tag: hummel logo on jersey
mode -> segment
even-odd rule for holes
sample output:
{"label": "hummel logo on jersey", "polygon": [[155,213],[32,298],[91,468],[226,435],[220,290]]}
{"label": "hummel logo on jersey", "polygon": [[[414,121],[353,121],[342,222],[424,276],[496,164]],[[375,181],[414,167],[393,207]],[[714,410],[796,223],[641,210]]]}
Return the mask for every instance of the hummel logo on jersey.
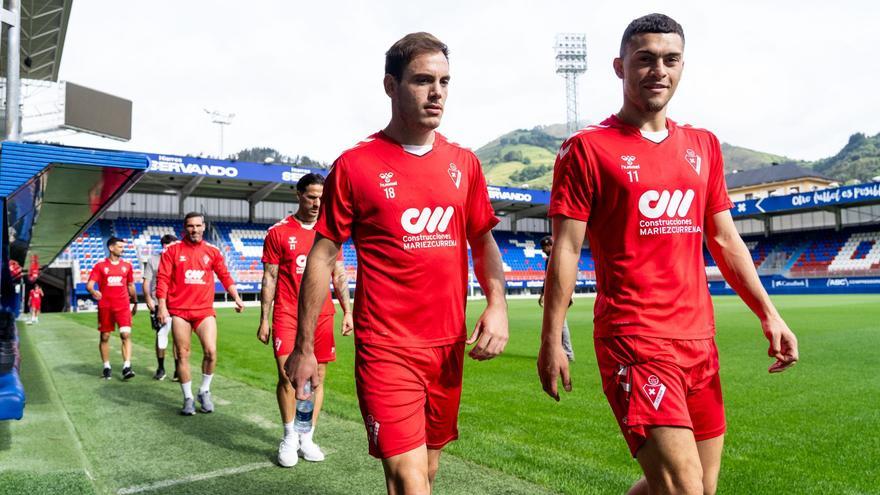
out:
{"label": "hummel logo on jersey", "polygon": [[639,200],[639,211],[646,217],[652,219],[657,219],[665,214],[668,218],[681,217],[685,217],[688,213],[695,195],[693,190],[689,189],[684,192],[676,190],[671,193],[666,189],[661,193],[655,190],[649,190],[643,193]]}
{"label": "hummel logo on jersey", "polygon": [[110,286],[121,286],[123,277],[121,276],[109,276],[105,279],[107,280],[107,285]]}
{"label": "hummel logo on jersey", "polygon": [[633,164],[636,159],[636,157],[632,155],[624,155],[620,157],[620,158],[629,165],[633,165]]}
{"label": "hummel logo on jersey", "polygon": [[666,391],[666,386],[660,382],[659,378],[655,375],[650,375],[647,382],[643,387],[644,392],[655,409],[658,410]]}
{"label": "hummel logo on jersey", "polygon": [[568,146],[561,148],[558,154],[559,159],[565,158],[566,153],[567,155],[569,151],[572,145],[573,144],[569,144]]}
{"label": "hummel logo on jersey", "polygon": [[295,250],[297,241],[296,236],[291,236],[288,238],[289,248],[291,251]]}
{"label": "hummel logo on jersey", "polygon": [[701,166],[701,157],[695,153],[692,149],[687,149],[684,159],[688,162],[698,175],[700,174]]}
{"label": "hummel logo on jersey", "polygon": [[204,285],[205,283],[204,279],[205,271],[203,270],[197,270],[191,269],[185,271],[185,283],[188,284]]}
{"label": "hummel logo on jersey", "polygon": [[382,181],[380,184],[381,187],[392,187],[397,185],[396,181],[391,182],[394,175],[392,172],[384,172],[379,174],[379,176]]}
{"label": "hummel logo on jersey", "polygon": [[456,165],[450,162],[448,172],[454,184],[457,189],[459,188],[462,175],[461,171],[457,169]]}
{"label": "hummel logo on jersey", "polygon": [[451,206],[445,208],[437,206],[433,211],[429,208],[425,208],[421,210],[417,208],[410,208],[404,211],[401,217],[401,223],[404,229],[411,234],[418,234],[424,232],[430,233],[439,232],[445,232],[449,224],[454,213],[454,208]]}
{"label": "hummel logo on jersey", "polygon": [[296,271],[297,274],[303,274],[307,263],[307,254],[301,254],[296,257],[295,262],[297,266]]}
{"label": "hummel logo on jersey", "polygon": [[179,262],[185,262],[187,258],[186,257],[185,255],[180,255],[179,258]]}

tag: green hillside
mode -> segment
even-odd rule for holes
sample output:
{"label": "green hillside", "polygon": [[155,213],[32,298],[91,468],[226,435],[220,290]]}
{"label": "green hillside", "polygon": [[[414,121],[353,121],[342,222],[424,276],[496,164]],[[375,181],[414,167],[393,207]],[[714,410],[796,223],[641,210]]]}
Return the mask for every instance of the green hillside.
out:
{"label": "green hillside", "polygon": [[[549,189],[552,181],[552,172],[557,150],[566,136],[565,126],[561,124],[538,126],[531,129],[517,129],[495,139],[478,149],[476,153],[482,162],[488,183],[494,185],[541,189]],[[853,135],[845,147],[835,156],[814,162],[798,161],[801,166],[810,167],[843,183],[858,180],[863,182],[880,175],[880,134],[870,137],[859,133]],[[722,143],[726,172],[749,170],[777,163],[797,161],[787,157]]]}

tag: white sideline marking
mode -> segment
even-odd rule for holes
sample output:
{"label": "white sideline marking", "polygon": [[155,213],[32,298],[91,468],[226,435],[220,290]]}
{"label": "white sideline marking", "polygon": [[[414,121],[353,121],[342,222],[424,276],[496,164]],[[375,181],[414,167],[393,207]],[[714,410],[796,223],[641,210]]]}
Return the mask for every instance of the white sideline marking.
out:
{"label": "white sideline marking", "polygon": [[178,479],[161,481],[149,484],[139,485],[121,489],[116,493],[119,495],[126,495],[152,491],[177,485],[243,473],[274,466],[269,462],[260,462],[232,468],[228,468],[200,474],[193,475]]}

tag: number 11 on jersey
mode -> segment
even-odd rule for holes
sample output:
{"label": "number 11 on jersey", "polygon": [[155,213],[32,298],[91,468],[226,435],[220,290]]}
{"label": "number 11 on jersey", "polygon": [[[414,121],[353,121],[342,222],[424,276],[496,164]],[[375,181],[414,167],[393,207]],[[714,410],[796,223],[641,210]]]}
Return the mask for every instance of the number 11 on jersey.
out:
{"label": "number 11 on jersey", "polygon": [[638,170],[630,170],[632,171],[627,171],[628,176],[631,183],[635,182],[639,182]]}

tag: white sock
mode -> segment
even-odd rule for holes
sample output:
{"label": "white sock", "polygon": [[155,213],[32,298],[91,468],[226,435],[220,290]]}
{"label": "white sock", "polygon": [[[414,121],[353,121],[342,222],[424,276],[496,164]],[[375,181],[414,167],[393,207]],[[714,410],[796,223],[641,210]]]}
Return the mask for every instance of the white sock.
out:
{"label": "white sock", "polygon": [[213,374],[203,374],[203,378],[199,391],[199,393],[203,393],[209,391],[210,389],[211,382],[213,377]]}
{"label": "white sock", "polygon": [[103,362],[103,366],[106,370],[107,369],[111,368],[110,362],[109,361],[105,361]]}
{"label": "white sock", "polygon": [[300,435],[300,439],[301,443],[312,443],[313,441],[312,439],[314,431],[314,426],[312,426],[312,428],[306,433],[301,433]]}
{"label": "white sock", "polygon": [[287,438],[291,438],[296,436],[297,434],[294,427],[294,421],[291,421],[291,422],[283,424],[284,430],[284,437]]}
{"label": "white sock", "polygon": [[131,366],[131,365],[130,361],[126,360],[123,364],[123,368],[130,368]]}
{"label": "white sock", "polygon": [[180,384],[181,388],[185,399],[193,399],[192,388],[192,383],[193,382],[189,381],[184,383],[182,381]]}

